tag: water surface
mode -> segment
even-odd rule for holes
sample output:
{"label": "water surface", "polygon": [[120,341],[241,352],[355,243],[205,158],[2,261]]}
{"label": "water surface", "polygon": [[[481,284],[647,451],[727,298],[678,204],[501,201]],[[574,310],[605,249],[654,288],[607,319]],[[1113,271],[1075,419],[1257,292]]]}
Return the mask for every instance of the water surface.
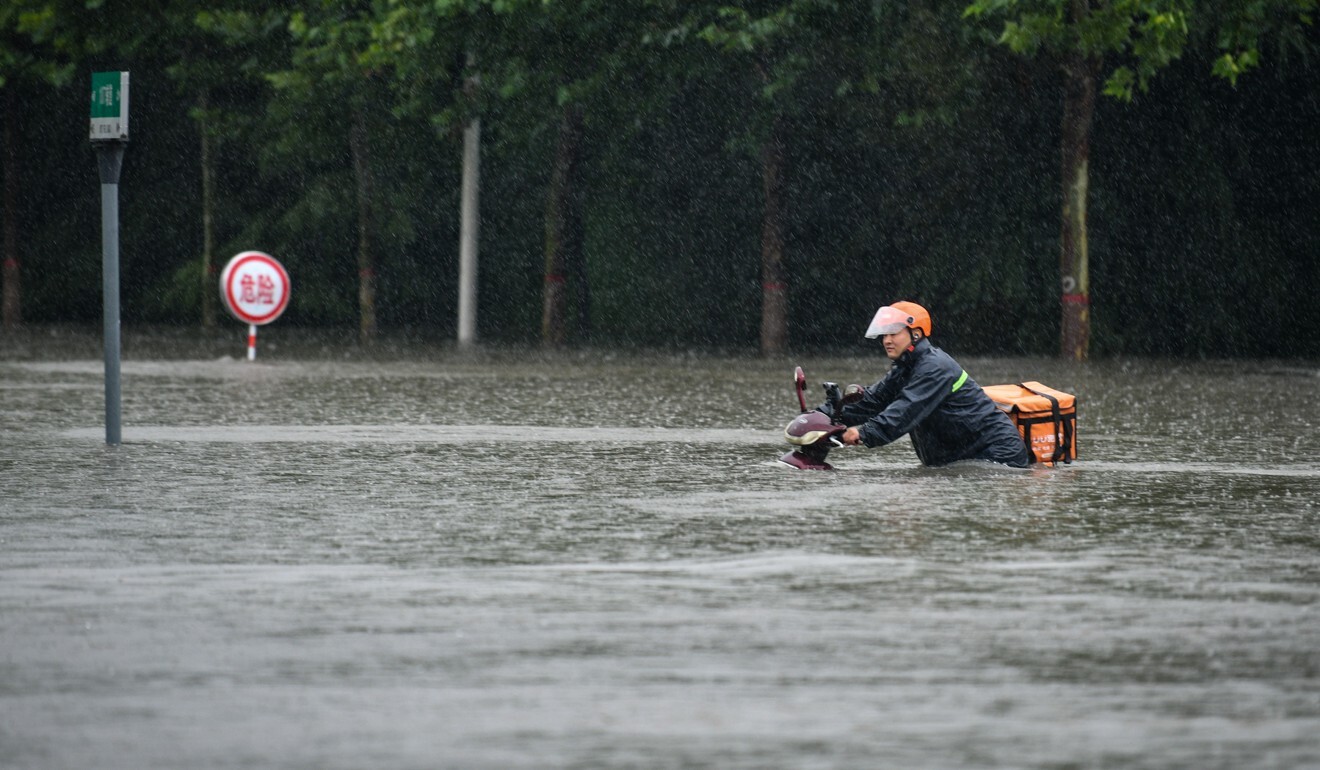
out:
{"label": "water surface", "polygon": [[102,366],[97,357],[27,350],[0,363],[0,763],[24,768],[549,768],[973,767],[1300,768],[1320,765],[1320,368],[1306,363],[1107,362],[1078,366],[1045,359],[961,359],[982,384],[1034,379],[1080,395],[1081,461],[1060,469],[920,468],[909,446],[836,451],[834,473],[794,472],[777,465],[783,425],[794,415],[791,366],[802,363],[812,380],[871,381],[886,366],[880,356],[777,360],[671,355],[449,351],[422,347],[346,358],[331,350],[267,351],[256,364],[225,357],[125,356],[122,447],[104,446]]}

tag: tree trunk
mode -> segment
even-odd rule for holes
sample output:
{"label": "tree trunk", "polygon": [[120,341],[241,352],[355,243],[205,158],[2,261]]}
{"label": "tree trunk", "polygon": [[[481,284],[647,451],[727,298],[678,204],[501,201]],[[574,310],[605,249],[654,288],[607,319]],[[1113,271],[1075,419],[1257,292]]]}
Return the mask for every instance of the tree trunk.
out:
{"label": "tree trunk", "polygon": [[584,324],[589,308],[584,306],[588,299],[583,251],[582,194],[578,180],[583,128],[583,117],[579,106],[569,104],[562,110],[545,220],[545,271],[543,295],[542,344],[547,347],[560,347],[567,341],[567,283],[570,269],[578,294],[579,332],[585,332]]}
{"label": "tree trunk", "polygon": [[18,200],[18,141],[17,100],[14,94],[13,81],[4,89],[5,97],[3,124],[3,256],[3,268],[0,272],[0,279],[3,283],[2,298],[0,302],[0,321],[5,329],[15,329],[22,322],[21,301],[20,267],[17,244]]}
{"label": "tree trunk", "polygon": [[217,325],[217,274],[214,251],[214,229],[215,183],[212,150],[212,140],[208,128],[209,95],[206,89],[199,91],[198,104],[202,117],[200,124],[200,154],[202,193],[202,222],[203,238],[201,278],[202,286],[201,321],[203,328],[210,329]]}
{"label": "tree trunk", "polygon": [[481,121],[479,117],[472,116],[463,129],[463,144],[460,199],[460,218],[457,341],[461,348],[470,348],[476,344],[477,336],[478,255],[480,222],[480,171]]}
{"label": "tree trunk", "polygon": [[762,149],[763,186],[765,195],[761,247],[762,279],[762,305],[760,343],[760,351],[763,356],[777,355],[784,351],[787,341],[787,317],[788,303],[785,260],[784,227],[785,212],[784,193],[785,153],[782,117],[775,115],[770,135]]}
{"label": "tree trunk", "polygon": [[[1100,64],[1098,59],[1074,53],[1064,62],[1064,97],[1061,146],[1061,184],[1062,190],[1060,255],[1061,297],[1061,357],[1079,361],[1088,359],[1090,333],[1088,244],[1087,239],[1087,206],[1089,195],[1089,144],[1096,98],[1096,87]],[[1079,22],[1086,12],[1085,0],[1073,0],[1073,22]]]}
{"label": "tree trunk", "polygon": [[360,316],[359,337],[362,342],[369,342],[374,339],[377,329],[376,306],[376,278],[371,247],[373,184],[368,149],[368,134],[365,108],[355,107],[353,114],[350,141],[355,176],[358,222],[358,243],[357,252],[359,312]]}
{"label": "tree trunk", "polygon": [[[480,224],[481,120],[478,114],[474,113],[468,117],[463,133],[463,144],[460,201],[460,219],[457,332],[457,341],[460,348],[472,348],[477,341],[478,281],[478,257]],[[459,67],[468,70],[463,89],[466,98],[475,101],[480,87],[480,75],[476,70],[476,55],[470,52],[466,55],[466,64]]]}

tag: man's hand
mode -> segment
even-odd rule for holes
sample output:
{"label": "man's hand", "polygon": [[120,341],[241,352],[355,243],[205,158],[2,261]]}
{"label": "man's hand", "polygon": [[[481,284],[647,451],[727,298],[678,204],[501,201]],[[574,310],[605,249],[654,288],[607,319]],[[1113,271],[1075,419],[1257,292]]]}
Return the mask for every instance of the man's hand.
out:
{"label": "man's hand", "polygon": [[859,430],[855,427],[850,427],[842,434],[841,439],[846,445],[861,445],[862,443]]}

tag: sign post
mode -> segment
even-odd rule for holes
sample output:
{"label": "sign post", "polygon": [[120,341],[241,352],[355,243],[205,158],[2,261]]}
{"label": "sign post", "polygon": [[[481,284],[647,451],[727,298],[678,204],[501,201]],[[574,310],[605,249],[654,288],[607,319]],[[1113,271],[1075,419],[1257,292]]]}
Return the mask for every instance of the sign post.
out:
{"label": "sign post", "polygon": [[247,361],[255,361],[257,327],[273,322],[281,315],[287,306],[290,295],[290,282],[288,274],[280,263],[268,254],[258,251],[245,251],[234,256],[221,272],[220,283],[221,298],[228,312],[236,319],[248,325]]}
{"label": "sign post", "polygon": [[123,438],[121,429],[119,239],[118,188],[124,150],[128,137],[129,72],[93,72],[91,86],[89,137],[97,152],[102,208],[103,316],[105,376],[106,445],[118,446]]}

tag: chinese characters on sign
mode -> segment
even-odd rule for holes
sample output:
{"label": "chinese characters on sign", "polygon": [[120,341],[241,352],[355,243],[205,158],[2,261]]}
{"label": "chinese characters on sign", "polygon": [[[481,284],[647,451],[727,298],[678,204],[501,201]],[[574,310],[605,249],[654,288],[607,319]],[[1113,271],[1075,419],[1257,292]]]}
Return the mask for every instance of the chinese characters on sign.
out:
{"label": "chinese characters on sign", "polygon": [[271,276],[263,274],[255,277],[250,274],[245,273],[240,277],[241,295],[240,302],[244,304],[258,304],[271,305],[275,304],[274,294],[276,285]]}
{"label": "chinese characters on sign", "polygon": [[221,296],[227,310],[238,320],[251,325],[264,325],[273,321],[281,315],[289,302],[290,284],[288,274],[280,263],[268,254],[256,251],[245,251],[232,258],[222,272],[220,283]]}
{"label": "chinese characters on sign", "polygon": [[129,72],[98,72],[92,74],[90,109],[90,123],[89,138],[93,141],[127,141],[129,131],[128,115],[129,97]]}

